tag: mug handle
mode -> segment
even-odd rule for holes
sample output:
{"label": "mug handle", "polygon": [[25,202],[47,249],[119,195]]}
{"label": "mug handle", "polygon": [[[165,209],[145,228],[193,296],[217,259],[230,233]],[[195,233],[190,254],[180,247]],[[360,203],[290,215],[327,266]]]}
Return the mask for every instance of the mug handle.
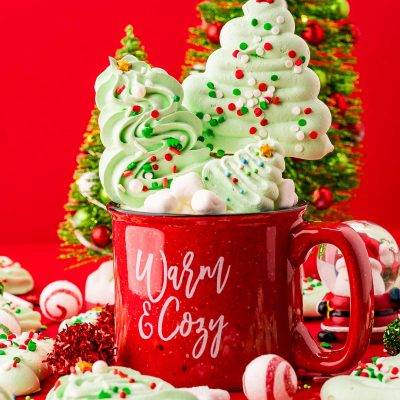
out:
{"label": "mug handle", "polygon": [[357,364],[367,349],[373,326],[373,302],[374,296],[371,270],[367,251],[363,242],[358,233],[345,224],[337,223],[301,223],[292,230],[290,240],[290,258],[293,268],[299,268],[305,260],[309,251],[315,246],[326,243],[333,244],[341,250],[346,262],[350,284],[351,298],[349,331],[343,348],[331,351],[324,349],[314,340],[303,322],[299,323],[294,332],[294,353],[295,365],[306,370],[328,374],[343,372]]}

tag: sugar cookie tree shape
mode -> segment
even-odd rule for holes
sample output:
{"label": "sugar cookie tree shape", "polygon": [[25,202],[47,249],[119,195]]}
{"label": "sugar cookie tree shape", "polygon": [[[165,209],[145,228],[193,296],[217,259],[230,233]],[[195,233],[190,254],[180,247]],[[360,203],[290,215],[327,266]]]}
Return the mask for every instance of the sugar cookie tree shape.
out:
{"label": "sugar cookie tree shape", "polygon": [[320,159],[334,149],[326,133],[331,125],[331,117],[328,107],[318,99],[320,88],[319,78],[308,66],[310,59],[310,53],[307,43],[300,37],[294,34],[295,26],[293,17],[286,7],[284,0],[259,1],[250,0],[243,6],[244,16],[229,21],[221,31],[221,47],[209,56],[204,73],[190,76],[183,83],[186,95],[184,105],[203,120],[204,141],[213,150],[231,154],[248,144],[270,136],[282,145],[286,157],[293,157],[310,160]]}
{"label": "sugar cookie tree shape", "polygon": [[[296,24],[296,33],[306,40],[311,51],[310,67],[317,73],[321,82],[320,99],[329,105],[333,118],[333,123],[329,132],[329,136],[336,150],[319,161],[301,162],[297,159],[286,159],[286,167],[285,176],[296,181],[296,189],[300,197],[314,204],[318,209],[312,207],[312,215],[320,219],[343,219],[345,215],[345,200],[351,197],[353,191],[359,184],[361,145],[364,130],[361,120],[362,106],[357,83],[359,77],[355,67],[357,60],[354,54],[354,44],[358,37],[357,30],[349,19],[349,5],[347,0],[315,0],[311,1],[301,0],[287,0],[288,8],[295,18]],[[211,53],[220,47],[219,31],[224,24],[234,18],[243,16],[242,5],[247,1],[222,2],[218,0],[201,0],[197,7],[201,21],[199,25],[191,28],[188,40],[190,45],[186,55],[183,67],[183,78],[204,71],[206,61]]]}
{"label": "sugar cookie tree shape", "polygon": [[204,163],[209,160],[209,149],[197,140],[201,133],[201,122],[196,116],[182,107],[183,95],[182,85],[162,69],[153,68],[129,54],[120,60],[110,59],[110,65],[96,80],[96,102],[100,112],[99,123],[101,131],[101,139],[105,149],[100,161],[100,178],[106,192],[115,203],[134,208],[140,208],[148,196],[154,191],[169,187],[175,177],[191,172],[201,173]]}
{"label": "sugar cookie tree shape", "polygon": [[[99,241],[98,239],[110,235],[111,227],[111,220],[104,206],[109,200],[101,186],[98,175],[98,168],[100,157],[104,149],[100,139],[100,130],[98,124],[99,110],[94,107],[77,159],[77,167],[74,174],[74,179],[70,189],[68,201],[65,206],[66,214],[64,220],[59,226],[58,234],[62,242],[61,257],[66,258],[73,258],[79,261],[86,262],[94,261],[99,258],[112,255],[110,240]],[[126,36],[121,40],[122,47],[116,51],[116,58],[119,59],[130,53],[142,60],[147,60],[147,55],[139,39],[134,36],[133,27],[129,25],[125,30]],[[101,234],[96,236],[92,233]]]}

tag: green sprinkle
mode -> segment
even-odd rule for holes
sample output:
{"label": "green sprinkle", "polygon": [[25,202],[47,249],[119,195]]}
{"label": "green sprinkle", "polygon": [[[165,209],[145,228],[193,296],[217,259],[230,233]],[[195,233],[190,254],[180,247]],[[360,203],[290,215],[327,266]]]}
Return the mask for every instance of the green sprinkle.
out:
{"label": "green sprinkle", "polygon": [[142,136],[146,138],[150,138],[153,132],[153,128],[151,127],[147,127],[142,130]]}
{"label": "green sprinkle", "polygon": [[204,136],[211,137],[215,136],[214,135],[214,133],[212,129],[208,129],[203,132]]}
{"label": "green sprinkle", "polygon": [[214,98],[218,97],[217,96],[216,92],[213,90],[209,92],[209,97]]}
{"label": "green sprinkle", "polygon": [[264,29],[267,30],[271,30],[272,28],[272,24],[270,23],[265,23],[264,25]]}
{"label": "green sprinkle", "polygon": [[203,119],[204,117],[204,113],[202,112],[197,112],[196,115],[199,119]]}
{"label": "green sprinkle", "polygon": [[32,352],[36,351],[37,347],[37,345],[34,341],[30,340],[27,347],[28,347],[28,350]]}
{"label": "green sprinkle", "polygon": [[236,96],[240,96],[241,94],[241,90],[237,88],[233,89],[233,94]]}
{"label": "green sprinkle", "polygon": [[248,44],[244,42],[242,42],[239,47],[240,47],[240,49],[244,51],[245,50],[248,48]]}
{"label": "green sprinkle", "polygon": [[246,171],[246,176],[251,176],[251,172],[250,171]]}
{"label": "green sprinkle", "polygon": [[372,362],[376,365],[377,361],[380,357],[375,356],[371,358]]}
{"label": "green sprinkle", "polygon": [[214,119],[211,119],[209,123],[212,127],[214,127],[218,125],[218,120]]}
{"label": "green sprinkle", "polygon": [[244,115],[248,113],[249,111],[247,107],[242,107],[241,110],[242,114]]}
{"label": "green sprinkle", "polygon": [[359,376],[360,375],[362,371],[360,370],[356,370],[354,373],[355,376]]}
{"label": "green sprinkle", "polygon": [[173,101],[175,102],[179,102],[181,98],[179,97],[181,96],[176,95],[173,97]]}
{"label": "green sprinkle", "polygon": [[136,162],[131,162],[127,167],[126,169],[129,170],[134,170],[136,168],[137,164]]}
{"label": "green sprinkle", "polygon": [[200,142],[204,142],[205,138],[203,136],[199,136],[197,140]]}
{"label": "green sprinkle", "polygon": [[277,81],[279,78],[277,77],[279,76],[275,74],[271,76],[271,80],[273,81]]}
{"label": "green sprinkle", "polygon": [[226,199],[227,202],[230,202],[231,200],[228,196]]}
{"label": "green sprinkle", "polygon": [[17,308],[15,311],[16,314],[20,314],[21,313],[21,309]]}
{"label": "green sprinkle", "polygon": [[307,384],[304,384],[303,387],[305,389],[311,389],[311,386]]}
{"label": "green sprinkle", "polygon": [[146,172],[152,172],[152,167],[150,163],[147,163],[143,165],[143,170]]}
{"label": "green sprinkle", "polygon": [[4,350],[0,350],[0,355],[6,355],[6,352]]}
{"label": "green sprinkle", "polygon": [[215,86],[213,82],[208,82],[207,85],[207,87],[211,89],[215,89]]}
{"label": "green sprinkle", "polygon": [[265,101],[261,101],[260,103],[260,107],[264,110],[267,109],[268,105]]}
{"label": "green sprinkle", "polygon": [[205,181],[209,181],[209,179],[207,176],[205,177],[204,178]]}
{"label": "green sprinkle", "polygon": [[307,125],[307,121],[304,119],[300,119],[298,122],[299,126],[303,126],[302,127],[306,125]]}
{"label": "green sprinkle", "polygon": [[158,183],[156,182],[152,182],[152,189],[153,189],[157,190],[159,187]]}
{"label": "green sprinkle", "polygon": [[99,399],[112,398],[112,395],[103,390],[101,390],[101,391],[98,395],[98,397]]}
{"label": "green sprinkle", "polygon": [[218,123],[220,123],[220,124],[224,122],[225,122],[225,117],[224,116],[220,116],[218,119]]}
{"label": "green sprinkle", "polygon": [[119,388],[117,386],[113,386],[115,387],[111,387],[113,388],[111,389],[114,393],[118,393],[119,392]]}
{"label": "green sprinkle", "polygon": [[179,145],[180,143],[178,139],[174,138],[168,138],[167,137],[166,142],[169,148],[170,147],[175,147]]}
{"label": "green sprinkle", "polygon": [[301,56],[299,57],[303,62],[304,63],[306,61],[306,57],[305,56]]}
{"label": "green sprinkle", "polygon": [[322,282],[319,282],[315,285],[318,287],[322,286]]}
{"label": "green sprinkle", "polygon": [[307,280],[308,282],[312,282],[313,279],[310,277],[308,277]]}
{"label": "green sprinkle", "polygon": [[207,144],[206,147],[207,147],[211,150],[209,151],[213,151],[214,147],[211,143]]}
{"label": "green sprinkle", "polygon": [[255,18],[253,18],[251,22],[252,27],[253,26],[257,26],[258,24],[258,20]]}
{"label": "green sprinkle", "polygon": [[332,348],[334,347],[330,344],[325,342],[323,342],[319,345],[323,348],[333,349]]}
{"label": "green sprinkle", "polygon": [[122,391],[126,393],[128,395],[132,394],[131,393],[131,390],[130,389],[126,387],[127,388],[123,388]]}
{"label": "green sprinkle", "polygon": [[223,157],[225,155],[225,151],[221,149],[217,150],[217,156],[219,157]]}
{"label": "green sprinkle", "polygon": [[258,174],[258,172],[259,172],[257,168],[256,168],[252,171],[256,174]]}

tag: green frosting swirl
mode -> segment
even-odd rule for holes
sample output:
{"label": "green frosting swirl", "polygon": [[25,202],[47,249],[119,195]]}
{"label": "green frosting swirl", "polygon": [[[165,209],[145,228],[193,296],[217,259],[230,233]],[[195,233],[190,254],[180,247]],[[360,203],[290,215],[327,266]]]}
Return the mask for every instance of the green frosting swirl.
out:
{"label": "green frosting swirl", "polygon": [[248,213],[266,211],[270,211],[280,208],[278,202],[280,194],[280,187],[283,182],[282,174],[285,169],[285,165],[282,147],[275,141],[271,139],[267,139],[258,143],[247,145],[245,149],[237,151],[233,156],[226,156],[219,160],[214,160],[207,163],[203,170],[203,178],[206,188],[214,192],[226,201],[228,209],[236,213]]}
{"label": "green frosting swirl", "polygon": [[174,177],[193,171],[200,172],[204,163],[209,159],[209,150],[197,141],[202,129],[200,120],[182,106],[183,92],[181,85],[164,71],[158,68],[152,68],[147,64],[137,60],[133,55],[127,55],[120,61],[111,59],[111,64],[98,78],[95,84],[97,105],[101,111],[99,121],[102,142],[106,148],[101,158],[99,172],[100,178],[106,192],[113,201],[134,208],[142,206],[145,199],[152,191],[168,187]]}
{"label": "green frosting swirl", "polygon": [[285,156],[312,160],[321,158],[334,149],[326,133],[331,125],[331,115],[328,107],[317,98],[320,90],[319,78],[308,66],[310,59],[310,52],[306,42],[295,34],[295,25],[293,17],[286,8],[283,0],[276,0],[272,3],[250,0],[243,6],[244,16],[229,21],[221,31],[221,48],[212,53],[208,60],[204,73],[191,75],[183,83],[185,94],[184,106],[202,118],[204,142],[220,153],[233,153],[260,138],[270,137],[278,141],[283,147]]}
{"label": "green frosting swirl", "polygon": [[128,368],[120,367],[105,367],[98,372],[87,371],[83,373],[77,368],[76,373],[68,376],[61,377],[45,399],[49,400],[64,399],[64,400],[83,399],[87,400],[92,399],[120,399],[120,393],[125,392],[127,399],[143,399],[150,400],[154,399],[175,400],[196,400],[195,396],[185,391],[176,389],[171,385],[157,378],[142,375],[138,372]]}

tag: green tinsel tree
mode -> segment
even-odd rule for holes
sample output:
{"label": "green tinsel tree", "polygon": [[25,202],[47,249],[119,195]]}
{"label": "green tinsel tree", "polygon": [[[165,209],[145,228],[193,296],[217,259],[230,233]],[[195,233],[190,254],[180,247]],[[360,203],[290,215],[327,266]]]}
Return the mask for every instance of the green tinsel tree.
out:
{"label": "green tinsel tree", "polygon": [[[98,176],[99,159],[104,149],[100,139],[100,130],[98,124],[99,110],[94,107],[77,159],[77,167],[74,174],[73,182],[70,189],[68,202],[65,206],[66,213],[64,221],[60,225],[58,234],[62,242],[62,258],[73,258],[87,262],[95,261],[100,258],[112,255],[111,242],[111,219],[105,207],[109,200],[100,183]],[[121,41],[122,47],[115,52],[118,60],[128,54],[132,54],[141,60],[147,60],[147,55],[140,41],[134,35],[132,26],[127,26],[125,30],[126,35]]]}
{"label": "green tinsel tree", "polygon": [[[352,191],[358,187],[361,162],[361,144],[363,133],[363,126],[361,120],[362,106],[357,85],[359,77],[355,69],[357,61],[353,53],[354,44],[357,34],[354,27],[348,20],[349,6],[347,0],[287,0],[288,7],[296,21],[296,33],[308,42],[311,52],[311,61],[310,66],[319,76],[321,83],[321,91],[319,98],[330,107],[333,118],[333,124],[328,134],[336,150],[321,160],[311,162],[288,158],[286,162],[286,177],[294,180],[299,197],[311,203],[310,211],[313,218],[329,220],[345,219],[346,202],[352,195]],[[202,22],[201,26],[190,28],[189,42],[191,46],[186,55],[182,78],[190,74],[204,71],[204,66],[211,52],[219,48],[219,33],[224,24],[231,19],[243,15],[242,6],[247,0],[207,0],[199,3],[198,8]]]}

